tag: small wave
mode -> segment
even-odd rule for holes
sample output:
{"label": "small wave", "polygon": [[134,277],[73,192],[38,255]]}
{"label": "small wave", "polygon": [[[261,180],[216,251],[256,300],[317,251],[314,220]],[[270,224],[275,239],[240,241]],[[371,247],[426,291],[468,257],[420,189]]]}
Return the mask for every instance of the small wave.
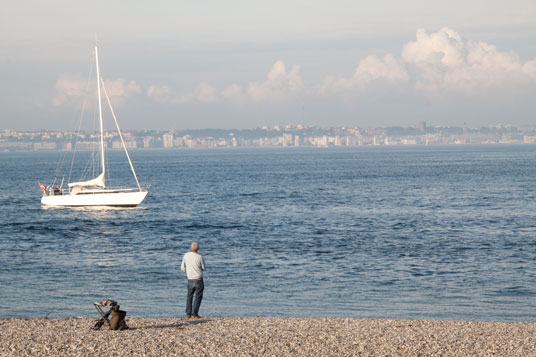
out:
{"label": "small wave", "polygon": [[244,225],[234,224],[227,225],[223,224],[190,224],[188,225],[184,225],[183,228],[192,229],[234,229],[245,228],[245,226]]}
{"label": "small wave", "polygon": [[259,192],[253,192],[249,193],[241,193],[238,195],[244,197],[257,196],[262,194]]}
{"label": "small wave", "polygon": [[32,231],[36,230],[37,231],[48,231],[53,232],[58,230],[54,228],[49,226],[39,226],[31,225],[26,227],[26,230]]}
{"label": "small wave", "polygon": [[13,227],[18,227],[26,225],[28,223],[16,222],[9,222],[1,224],[0,223],[0,227],[6,227],[4,228]]}
{"label": "small wave", "polygon": [[536,291],[526,288],[528,287],[517,285],[519,286],[514,286],[508,287],[501,289],[496,290],[490,295],[495,296],[507,296],[511,297],[528,296],[536,296]]}
{"label": "small wave", "polygon": [[429,271],[416,271],[411,273],[412,276],[417,277],[430,276],[434,274],[434,272],[427,270]]}

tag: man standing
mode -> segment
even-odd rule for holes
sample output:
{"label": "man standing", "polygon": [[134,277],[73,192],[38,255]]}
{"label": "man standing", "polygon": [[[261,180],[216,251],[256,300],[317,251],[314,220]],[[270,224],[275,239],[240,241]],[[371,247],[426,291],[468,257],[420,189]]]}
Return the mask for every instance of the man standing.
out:
{"label": "man standing", "polygon": [[[193,242],[191,245],[190,251],[183,256],[181,267],[182,271],[186,272],[188,280],[188,290],[186,308],[186,314],[187,318],[201,318],[198,314],[203,295],[204,285],[202,274],[205,269],[203,258],[198,252],[199,246],[197,242]],[[195,295],[194,303],[192,311],[192,301]]]}

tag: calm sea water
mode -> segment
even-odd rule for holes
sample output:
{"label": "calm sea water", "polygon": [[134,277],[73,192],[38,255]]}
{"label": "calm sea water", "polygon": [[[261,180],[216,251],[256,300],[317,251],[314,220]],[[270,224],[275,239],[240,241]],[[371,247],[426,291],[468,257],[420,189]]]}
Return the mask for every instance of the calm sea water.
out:
{"label": "calm sea water", "polygon": [[[207,265],[205,294],[200,314],[210,316],[324,316],[536,321],[536,146],[505,146],[264,150],[176,151],[135,151],[131,153],[142,183],[151,183],[150,194],[138,209],[46,209],[41,207],[38,180],[49,184],[61,153],[0,153],[0,317],[33,317],[98,316],[91,303],[106,298],[117,300],[130,316],[184,316],[186,281],[178,266],[191,241],[198,240]],[[112,175],[130,174],[121,152],[110,152]]]}

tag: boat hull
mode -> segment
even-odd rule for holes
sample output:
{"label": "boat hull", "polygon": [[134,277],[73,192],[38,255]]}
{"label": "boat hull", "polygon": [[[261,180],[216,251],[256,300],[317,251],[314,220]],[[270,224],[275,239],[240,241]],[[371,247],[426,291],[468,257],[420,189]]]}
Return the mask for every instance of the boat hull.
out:
{"label": "boat hull", "polygon": [[133,191],[131,192],[119,192],[105,193],[83,194],[68,195],[42,196],[41,201],[42,205],[51,206],[81,207],[88,206],[104,206],[127,207],[134,207],[141,203],[149,192],[147,191]]}

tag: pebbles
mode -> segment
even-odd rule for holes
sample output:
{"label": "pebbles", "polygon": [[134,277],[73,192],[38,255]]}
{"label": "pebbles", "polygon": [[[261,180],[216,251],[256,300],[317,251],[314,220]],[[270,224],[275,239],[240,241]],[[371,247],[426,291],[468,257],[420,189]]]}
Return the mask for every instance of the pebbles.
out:
{"label": "pebbles", "polygon": [[96,320],[92,318],[38,319],[0,319],[0,356],[52,355],[59,356],[161,356],[220,356],[253,355],[292,356],[419,356],[463,356],[467,355],[492,356],[536,356],[536,322],[485,322],[327,318],[271,318],[253,317],[249,318],[228,317],[224,318],[205,318],[193,321],[180,318],[127,318],[128,331],[110,331],[104,325],[100,331],[90,330]]}

